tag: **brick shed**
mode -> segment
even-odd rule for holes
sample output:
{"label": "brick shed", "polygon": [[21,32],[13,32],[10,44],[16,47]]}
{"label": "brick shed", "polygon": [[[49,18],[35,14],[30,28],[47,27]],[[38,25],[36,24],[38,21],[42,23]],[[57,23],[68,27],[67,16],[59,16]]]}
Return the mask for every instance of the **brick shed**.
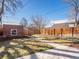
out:
{"label": "brick shed", "polygon": [[23,30],[23,26],[19,25],[10,25],[4,24],[3,27],[3,36],[24,36]]}

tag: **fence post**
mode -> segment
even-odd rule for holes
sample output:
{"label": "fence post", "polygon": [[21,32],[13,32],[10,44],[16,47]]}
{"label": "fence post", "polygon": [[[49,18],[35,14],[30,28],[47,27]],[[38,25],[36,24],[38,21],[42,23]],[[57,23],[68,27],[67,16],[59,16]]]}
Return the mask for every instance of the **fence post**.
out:
{"label": "fence post", "polygon": [[55,27],[54,29],[54,37],[55,35]]}
{"label": "fence post", "polygon": [[74,27],[72,27],[72,38],[74,35]]}
{"label": "fence post", "polygon": [[46,29],[44,29],[44,33],[46,36]]}
{"label": "fence post", "polygon": [[61,38],[63,33],[63,28],[61,28]]}
{"label": "fence post", "polygon": [[50,27],[50,35],[52,35],[51,32],[52,32]]}

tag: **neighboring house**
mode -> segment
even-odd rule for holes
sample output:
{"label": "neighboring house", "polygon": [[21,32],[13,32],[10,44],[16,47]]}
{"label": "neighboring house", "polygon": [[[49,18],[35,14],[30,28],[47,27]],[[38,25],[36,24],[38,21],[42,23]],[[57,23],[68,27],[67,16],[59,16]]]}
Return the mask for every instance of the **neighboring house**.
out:
{"label": "neighboring house", "polygon": [[51,27],[54,28],[66,28],[70,26],[66,23],[61,23],[59,24],[55,24]]}
{"label": "neighboring house", "polygon": [[68,28],[72,25],[74,26],[72,27],[76,27],[73,25],[76,23],[70,23],[72,22],[68,23],[63,23],[55,24],[51,27],[54,28]]}
{"label": "neighboring house", "polygon": [[3,36],[24,36],[23,30],[23,26],[19,25],[10,25],[4,24],[3,27]]}

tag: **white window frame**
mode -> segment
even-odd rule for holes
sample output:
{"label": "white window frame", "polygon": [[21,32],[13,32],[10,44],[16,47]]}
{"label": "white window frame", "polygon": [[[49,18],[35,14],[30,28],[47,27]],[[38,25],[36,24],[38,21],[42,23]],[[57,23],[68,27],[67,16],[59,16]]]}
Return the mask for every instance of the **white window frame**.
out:
{"label": "white window frame", "polygon": [[[11,36],[18,36],[17,35],[17,29],[11,29]],[[12,33],[13,30],[16,30],[16,34],[14,35]]]}

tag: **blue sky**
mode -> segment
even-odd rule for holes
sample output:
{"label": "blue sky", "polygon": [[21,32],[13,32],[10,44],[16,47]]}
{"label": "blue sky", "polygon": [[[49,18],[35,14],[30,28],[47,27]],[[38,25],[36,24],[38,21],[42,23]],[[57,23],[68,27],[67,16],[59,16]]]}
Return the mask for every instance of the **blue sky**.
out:
{"label": "blue sky", "polygon": [[68,7],[64,2],[63,0],[30,0],[26,1],[28,0],[22,0],[24,1],[23,4],[24,2],[24,7],[20,9],[17,10],[15,14],[16,15],[7,15],[9,16],[5,15],[3,22],[4,23],[8,23],[12,24],[10,23],[14,24],[18,24],[20,21],[22,17],[26,17],[28,21],[29,22],[30,22],[30,18],[31,16],[35,16],[40,15],[46,18],[50,26],[50,23],[54,22],[58,20],[59,22],[59,20],[64,21],[67,19],[68,13]]}

